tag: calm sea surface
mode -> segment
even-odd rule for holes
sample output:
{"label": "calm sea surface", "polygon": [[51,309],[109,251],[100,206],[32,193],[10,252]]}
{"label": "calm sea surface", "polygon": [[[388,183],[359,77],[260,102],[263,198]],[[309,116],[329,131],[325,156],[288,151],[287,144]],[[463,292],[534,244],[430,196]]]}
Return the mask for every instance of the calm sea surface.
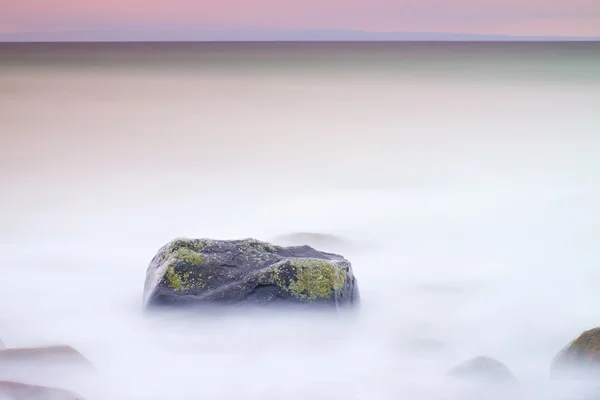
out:
{"label": "calm sea surface", "polygon": [[[557,389],[548,379],[550,362],[559,349],[584,330],[599,325],[600,153],[600,43],[182,43],[2,44],[0,52],[0,338],[10,347],[63,343],[74,345],[98,367],[101,383],[21,371],[1,371],[1,378],[72,388],[90,399],[399,399],[456,399],[463,393],[443,379],[447,369],[471,357],[487,354],[507,364],[523,385],[521,393],[526,399],[545,399]],[[251,315],[192,319],[177,315],[148,318],[139,313],[146,267],[158,248],[176,236],[269,239],[292,231],[339,234],[351,244],[333,249],[352,261],[364,303],[355,320]]]}

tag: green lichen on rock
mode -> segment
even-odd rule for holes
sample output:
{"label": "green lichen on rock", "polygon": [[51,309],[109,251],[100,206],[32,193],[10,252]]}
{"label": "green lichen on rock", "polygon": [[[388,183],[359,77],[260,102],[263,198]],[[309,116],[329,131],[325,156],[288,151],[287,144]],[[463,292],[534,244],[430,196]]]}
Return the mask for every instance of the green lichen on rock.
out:
{"label": "green lichen on rock", "polygon": [[254,239],[247,239],[243,241],[243,244],[247,246],[263,252],[273,253],[277,253],[277,248],[273,245],[269,243]]}
{"label": "green lichen on rock", "polygon": [[167,269],[165,276],[168,282],[169,287],[176,291],[180,291],[189,289],[193,286],[190,281],[188,272],[182,273],[177,273],[174,267],[172,266]]}
{"label": "green lichen on rock", "polygon": [[266,281],[270,284],[275,285],[281,288],[286,291],[289,291],[288,285],[282,275],[281,267],[286,264],[279,263],[272,266],[266,270],[260,273],[264,273],[267,277]]}
{"label": "green lichen on rock", "polygon": [[200,265],[204,264],[208,261],[198,253],[186,247],[181,247],[176,250],[171,254],[178,259],[193,265]]}
{"label": "green lichen on rock", "polygon": [[206,241],[198,239],[193,240],[184,238],[178,238],[169,243],[164,250],[157,255],[157,261],[159,264],[165,262],[170,257],[174,257],[195,264],[200,264],[202,256],[198,255],[193,255],[193,253],[200,253],[205,249]]}
{"label": "green lichen on rock", "polygon": [[314,300],[318,298],[326,299],[340,292],[344,286],[346,277],[345,270],[340,266],[334,263],[324,260],[312,258],[290,260],[290,263],[295,269],[294,279],[292,279],[288,287],[289,292],[294,296],[300,299],[309,300]]}
{"label": "green lichen on rock", "polygon": [[172,253],[177,251],[181,249],[187,249],[191,251],[198,252],[202,252],[206,246],[205,241],[198,239],[194,240],[182,238],[180,238],[173,241],[170,246],[170,252]]}
{"label": "green lichen on rock", "polygon": [[174,266],[170,266],[166,271],[165,276],[169,287],[176,291],[182,291],[189,290],[195,288],[202,288],[206,286],[206,283],[203,278],[202,273],[194,277],[188,272],[177,272]]}

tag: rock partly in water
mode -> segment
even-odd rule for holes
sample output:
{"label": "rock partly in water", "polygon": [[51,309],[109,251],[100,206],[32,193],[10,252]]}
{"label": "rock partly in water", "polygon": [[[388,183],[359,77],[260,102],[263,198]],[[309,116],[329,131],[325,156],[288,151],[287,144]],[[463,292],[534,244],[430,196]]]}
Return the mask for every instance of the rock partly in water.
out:
{"label": "rock partly in water", "polygon": [[428,355],[433,353],[437,353],[443,350],[447,347],[446,343],[434,339],[426,338],[420,338],[409,341],[407,345],[410,352],[416,355]]}
{"label": "rock partly in water", "polygon": [[270,305],[274,304],[325,305],[341,308],[352,307],[359,305],[359,290],[350,262],[340,255],[318,251],[308,246],[284,247],[253,239],[237,240],[223,240],[178,238],[163,246],[154,257],[148,266],[145,283],[143,303],[145,308],[168,305],[179,306],[218,304]]}
{"label": "rock partly in water", "polygon": [[285,246],[298,246],[307,245],[312,247],[321,249],[336,248],[340,248],[344,246],[350,246],[352,242],[332,234],[308,232],[297,232],[278,236],[272,239],[272,242]]}
{"label": "rock partly in water", "polygon": [[551,363],[551,370],[550,374],[552,379],[561,379],[584,380],[597,381],[600,376],[600,326],[584,332],[560,351]]}
{"label": "rock partly in water", "polygon": [[44,386],[35,385],[9,381],[0,381],[0,398],[8,400],[72,400],[83,400],[83,397],[69,391],[61,389]]}
{"label": "rock partly in water", "polygon": [[507,366],[500,362],[490,357],[484,356],[479,356],[464,362],[448,371],[447,375],[451,377],[470,382],[487,384],[491,383],[506,384],[517,384],[518,382],[516,378]]}
{"label": "rock partly in water", "polygon": [[3,367],[18,363],[48,363],[52,365],[64,364],[66,365],[83,366],[91,370],[95,370],[91,362],[71,346],[56,345],[58,346],[53,346],[29,348],[13,348],[0,350],[0,367]]}

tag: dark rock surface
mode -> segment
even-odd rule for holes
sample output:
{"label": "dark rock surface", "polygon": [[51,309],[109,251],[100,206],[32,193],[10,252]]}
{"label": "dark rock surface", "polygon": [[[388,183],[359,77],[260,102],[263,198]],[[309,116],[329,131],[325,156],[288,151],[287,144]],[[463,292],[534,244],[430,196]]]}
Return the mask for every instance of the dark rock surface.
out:
{"label": "dark rock surface", "polygon": [[568,379],[597,381],[600,376],[600,326],[584,332],[559,352],[552,362],[550,374],[552,379]]}
{"label": "dark rock surface", "polygon": [[69,391],[61,389],[43,386],[7,381],[0,381],[0,398],[4,400],[79,400],[83,400],[83,397]]}
{"label": "dark rock surface", "polygon": [[284,304],[325,305],[339,308],[352,307],[359,305],[359,291],[350,262],[340,255],[318,251],[308,246],[284,247],[253,239],[235,240],[223,240],[178,238],[163,246],[148,265],[144,290],[143,303],[145,309],[166,305],[177,306],[228,304],[261,305]]}
{"label": "dark rock surface", "polygon": [[475,383],[487,383],[514,384],[518,383],[517,379],[506,365],[490,357],[484,356],[479,356],[464,362],[448,371],[447,375],[454,378]]}

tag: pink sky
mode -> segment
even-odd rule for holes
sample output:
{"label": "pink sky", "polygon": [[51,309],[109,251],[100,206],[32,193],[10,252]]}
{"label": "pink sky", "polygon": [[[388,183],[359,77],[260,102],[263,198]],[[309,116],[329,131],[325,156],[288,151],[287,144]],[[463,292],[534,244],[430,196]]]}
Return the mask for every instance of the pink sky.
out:
{"label": "pink sky", "polygon": [[549,35],[600,36],[600,0],[161,0],[5,0],[0,13],[0,33],[94,29],[115,29],[132,28],[157,29],[182,26],[217,29],[350,29],[380,31],[448,32],[524,35]]}

